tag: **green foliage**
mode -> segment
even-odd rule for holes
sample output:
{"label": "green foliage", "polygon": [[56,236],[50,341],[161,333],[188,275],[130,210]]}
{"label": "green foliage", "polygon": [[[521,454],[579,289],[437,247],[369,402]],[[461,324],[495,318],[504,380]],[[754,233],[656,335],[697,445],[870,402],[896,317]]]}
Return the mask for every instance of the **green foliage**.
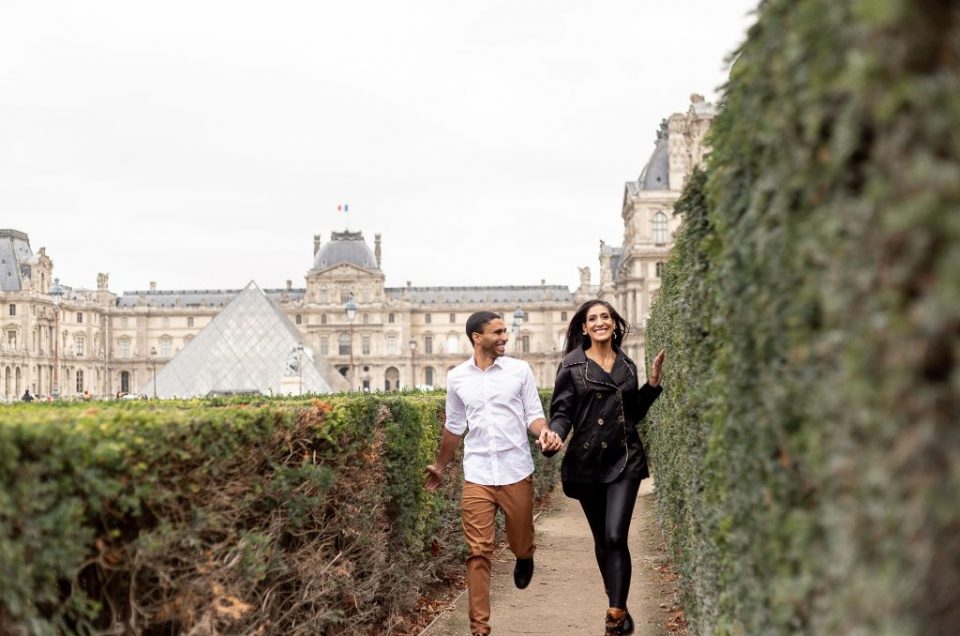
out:
{"label": "green foliage", "polygon": [[[196,629],[233,633],[264,632],[297,634],[368,633],[394,624],[415,605],[426,586],[462,571],[464,550],[459,523],[459,476],[455,470],[448,486],[434,494],[423,491],[424,468],[435,456],[444,404],[443,393],[408,393],[373,396],[335,396],[323,399],[220,398],[202,401],[54,405],[18,404],[0,409],[0,632],[13,634],[98,633],[119,624],[129,633],[178,633]],[[552,462],[536,477],[546,488],[557,481]]]}
{"label": "green foliage", "polygon": [[721,111],[713,125],[707,173],[694,175],[676,209],[686,217],[647,328],[648,352],[667,347],[669,388],[651,411],[650,445],[661,495],[659,504],[684,581],[685,605],[695,633],[730,634],[799,633],[948,634],[960,623],[960,505],[960,427],[960,176],[960,16],[956,3],[876,0],[842,3],[819,0],[766,0],[732,67]]}

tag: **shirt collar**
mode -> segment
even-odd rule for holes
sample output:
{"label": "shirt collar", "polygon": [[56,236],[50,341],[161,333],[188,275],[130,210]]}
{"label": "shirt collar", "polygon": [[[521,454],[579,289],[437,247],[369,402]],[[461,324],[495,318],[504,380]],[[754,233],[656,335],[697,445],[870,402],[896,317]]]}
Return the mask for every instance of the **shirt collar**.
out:
{"label": "shirt collar", "polygon": [[501,368],[503,368],[501,361],[506,356],[498,356],[494,361],[492,365],[486,370],[479,368],[476,363],[474,356],[471,355],[468,361],[471,367],[477,371],[484,372],[495,366]]}

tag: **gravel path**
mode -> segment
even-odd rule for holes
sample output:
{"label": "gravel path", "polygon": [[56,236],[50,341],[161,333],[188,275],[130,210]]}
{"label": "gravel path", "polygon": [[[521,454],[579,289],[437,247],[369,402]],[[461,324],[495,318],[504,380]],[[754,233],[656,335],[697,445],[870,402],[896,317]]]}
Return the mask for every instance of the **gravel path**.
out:
{"label": "gravel path", "polygon": [[[586,520],[577,502],[563,496],[558,488],[553,509],[540,516],[537,522],[536,571],[528,589],[517,591],[512,582],[513,556],[506,548],[499,551],[493,565],[491,628],[493,636],[544,634],[563,636],[603,635],[603,621],[607,603],[593,554],[592,541]],[[652,480],[643,480],[630,531],[630,546],[633,563],[633,571],[629,607],[636,624],[636,636],[680,636],[686,632],[681,628],[667,626],[676,616],[673,576],[663,573],[664,557],[662,537],[655,523],[655,499]],[[465,593],[421,636],[469,636],[469,622],[467,618],[467,597]]]}

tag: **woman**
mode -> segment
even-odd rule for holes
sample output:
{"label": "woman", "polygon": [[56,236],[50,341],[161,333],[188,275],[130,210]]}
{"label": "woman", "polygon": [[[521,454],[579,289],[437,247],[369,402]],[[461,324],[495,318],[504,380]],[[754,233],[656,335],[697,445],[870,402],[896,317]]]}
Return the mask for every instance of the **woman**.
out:
{"label": "woman", "polygon": [[661,392],[660,383],[665,352],[660,351],[653,362],[648,381],[640,386],[636,364],[620,349],[629,326],[610,304],[599,299],[583,303],[573,317],[567,332],[565,355],[557,374],[550,411],[550,428],[564,439],[571,435],[561,469],[564,494],[578,500],[587,518],[594,540],[595,554],[609,601],[606,617],[606,635],[632,634],[634,626],[626,605],[631,575],[631,560],[627,544],[627,536],[640,481],[649,475],[646,458],[636,426]]}

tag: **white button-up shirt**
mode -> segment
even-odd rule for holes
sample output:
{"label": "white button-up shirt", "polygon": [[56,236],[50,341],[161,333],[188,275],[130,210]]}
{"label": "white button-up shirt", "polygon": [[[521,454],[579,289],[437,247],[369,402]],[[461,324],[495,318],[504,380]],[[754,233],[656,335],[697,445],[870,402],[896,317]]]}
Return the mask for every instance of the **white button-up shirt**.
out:
{"label": "white button-up shirt", "polygon": [[519,482],[531,474],[534,469],[527,433],[530,424],[544,415],[531,368],[526,362],[513,358],[500,356],[485,371],[477,367],[472,357],[449,372],[447,378],[446,429],[459,436],[469,429],[464,441],[464,478],[475,484],[498,486]]}

